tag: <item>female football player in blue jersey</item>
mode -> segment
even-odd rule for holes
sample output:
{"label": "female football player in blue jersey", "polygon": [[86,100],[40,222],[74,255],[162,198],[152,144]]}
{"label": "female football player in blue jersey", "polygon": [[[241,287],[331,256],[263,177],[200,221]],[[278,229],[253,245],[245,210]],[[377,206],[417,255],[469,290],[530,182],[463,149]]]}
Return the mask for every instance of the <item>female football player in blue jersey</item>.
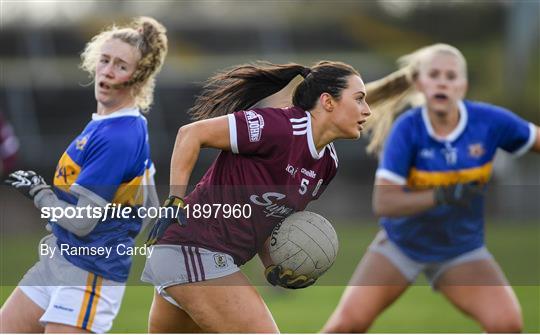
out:
{"label": "female football player in blue jersey", "polygon": [[[112,27],[95,36],[87,45],[82,55],[82,67],[93,79],[97,110],[81,134],[70,144],[57,165],[52,187],[46,184],[43,178],[32,171],[19,171],[12,173],[6,182],[31,199],[38,208],[63,209],[66,216],[50,222],[52,233],[40,242],[40,249],[45,248],[51,252],[44,256],[29,270],[0,310],[0,332],[55,332],[65,333],[88,332],[102,333],[109,330],[119,310],[131,264],[131,256],[125,254],[125,249],[134,246],[134,239],[141,229],[142,219],[105,212],[113,204],[134,208],[149,204],[149,199],[158,199],[153,184],[153,167],[150,158],[146,118],[141,113],[149,108],[152,102],[155,77],[162,65],[167,51],[167,40],[164,27],[152,18],[139,17],[124,27]],[[87,208],[93,210],[76,218],[67,213]]]}
{"label": "female football player in blue jersey", "polygon": [[[295,275],[292,271],[271,264],[265,244],[276,224],[295,211],[303,210],[309,202],[319,197],[337,172],[338,160],[332,141],[340,138],[357,139],[370,112],[362,79],[352,67],[342,63],[325,61],[310,68],[295,64],[280,65],[260,64],[240,66],[212,77],[191,111],[198,121],[180,128],[171,161],[170,196],[165,205],[182,209],[176,222],[164,219],[158,220],[149,237],[149,244],[155,243],[152,257],[147,259],[143,279],[157,287],[149,319],[149,332],[278,332],[278,328],[260,295],[238,268],[258,253],[267,269],[265,273],[270,283],[288,288],[300,288],[312,285],[315,279]],[[186,195],[186,186],[201,149],[207,147],[221,149],[220,154],[192,192]],[[304,79],[295,90],[291,108],[252,108],[257,102],[279,91],[300,74]],[[196,208],[209,203],[213,207],[204,219]],[[237,215],[230,213],[230,207],[238,207]]]}
{"label": "female football player in blue jersey", "polygon": [[375,116],[381,118],[374,125],[374,135],[370,149],[377,149],[386,137],[393,115],[409,104],[416,91],[423,100],[422,106],[407,111],[396,120],[385,143],[377,172],[373,200],[374,212],[381,218],[382,229],[368,249],[351,280],[336,310],[324,328],[325,332],[365,332],[379,314],[400,296],[422,271],[427,276],[433,288],[439,291],[462,312],[476,320],[486,332],[518,332],[522,330],[522,319],[519,304],[513,291],[498,265],[484,245],[483,186],[491,177],[492,165],[497,147],[519,156],[530,150],[540,152],[540,133],[537,127],[503,108],[488,104],[464,100],[467,89],[467,72],[465,58],[456,48],[442,43],[423,48],[402,59],[402,69],[368,87],[370,96],[383,97],[384,105],[374,106]]}

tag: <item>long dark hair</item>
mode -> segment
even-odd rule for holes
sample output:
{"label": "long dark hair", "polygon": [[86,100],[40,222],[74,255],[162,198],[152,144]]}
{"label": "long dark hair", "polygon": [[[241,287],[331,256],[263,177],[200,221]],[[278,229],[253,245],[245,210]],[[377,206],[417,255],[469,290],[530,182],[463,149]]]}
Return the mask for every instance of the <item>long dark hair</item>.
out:
{"label": "long dark hair", "polygon": [[360,74],[352,67],[342,62],[322,61],[310,68],[295,63],[283,64],[274,64],[267,62],[260,62],[236,66],[228,70],[218,73],[206,81],[202,92],[189,112],[195,120],[205,119],[228,114],[236,111],[248,109],[261,100],[281,90],[296,76],[300,75],[305,78],[296,88],[293,95],[293,105],[309,111],[314,108],[318,98],[323,93],[328,93],[338,100],[341,96],[341,91],[347,87],[348,76]]}

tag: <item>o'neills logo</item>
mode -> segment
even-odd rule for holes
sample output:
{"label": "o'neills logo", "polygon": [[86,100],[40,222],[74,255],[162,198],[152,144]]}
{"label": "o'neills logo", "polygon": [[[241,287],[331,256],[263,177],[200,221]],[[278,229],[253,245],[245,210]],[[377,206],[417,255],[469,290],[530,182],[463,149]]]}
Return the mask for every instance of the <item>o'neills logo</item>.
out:
{"label": "o'neills logo", "polygon": [[245,117],[247,122],[249,137],[249,142],[257,142],[261,139],[262,130],[264,127],[264,120],[262,116],[251,110],[247,111],[244,111]]}
{"label": "o'neills logo", "polygon": [[315,178],[316,177],[316,173],[312,170],[307,170],[304,168],[302,168],[301,171],[301,173],[311,178]]}

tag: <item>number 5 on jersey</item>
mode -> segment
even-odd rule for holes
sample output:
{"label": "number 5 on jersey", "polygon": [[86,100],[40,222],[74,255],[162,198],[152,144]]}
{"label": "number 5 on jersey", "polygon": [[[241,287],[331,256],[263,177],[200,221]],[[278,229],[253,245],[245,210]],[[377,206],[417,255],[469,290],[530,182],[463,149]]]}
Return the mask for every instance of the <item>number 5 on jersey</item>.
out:
{"label": "number 5 on jersey", "polygon": [[[303,195],[307,192],[307,188],[309,184],[309,180],[305,178],[302,178],[299,191],[299,194]],[[323,182],[323,179],[319,179],[319,180],[312,194],[313,198],[316,195],[319,190],[319,189]]]}

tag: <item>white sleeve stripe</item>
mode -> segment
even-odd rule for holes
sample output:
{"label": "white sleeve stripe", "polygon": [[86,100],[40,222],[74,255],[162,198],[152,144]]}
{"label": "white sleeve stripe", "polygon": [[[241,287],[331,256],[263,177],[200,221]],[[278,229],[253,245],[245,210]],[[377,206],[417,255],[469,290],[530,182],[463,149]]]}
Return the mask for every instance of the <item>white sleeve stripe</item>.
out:
{"label": "white sleeve stripe", "polygon": [[376,178],[383,178],[395,183],[399,185],[406,185],[406,178],[403,177],[389,170],[379,168],[381,169],[377,169],[376,174]]}
{"label": "white sleeve stripe", "polygon": [[333,144],[334,143],[330,143],[328,146],[329,152],[330,152],[330,156],[333,158],[335,165],[336,168],[338,168],[338,164],[339,160],[337,154],[337,153]]}
{"label": "white sleeve stripe", "polygon": [[520,148],[516,150],[512,153],[513,156],[518,157],[524,154],[530,150],[534,143],[537,135],[537,131],[535,126],[531,123],[529,123],[529,137],[526,143]]}
{"label": "white sleeve stripe", "polygon": [[108,202],[100,196],[93,192],[80,185],[75,183],[70,188],[71,191],[76,194],[80,196],[82,195],[83,196],[87,198],[99,206],[104,207],[108,204]]}
{"label": "white sleeve stripe", "polygon": [[236,119],[235,118],[234,114],[228,114],[229,133],[230,137],[230,144],[232,152],[236,154],[239,154],[237,139]]}

